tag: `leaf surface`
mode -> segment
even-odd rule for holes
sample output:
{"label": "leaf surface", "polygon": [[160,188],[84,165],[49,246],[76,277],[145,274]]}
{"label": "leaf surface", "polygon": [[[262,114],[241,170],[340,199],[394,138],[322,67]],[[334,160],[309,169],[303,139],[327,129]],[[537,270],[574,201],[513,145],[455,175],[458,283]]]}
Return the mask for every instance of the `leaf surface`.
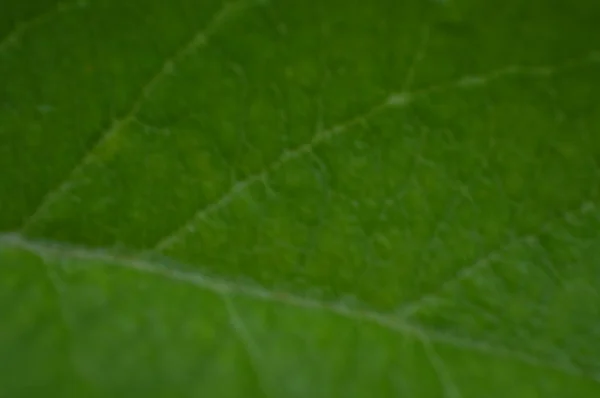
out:
{"label": "leaf surface", "polygon": [[592,1],[354,1],[136,1],[95,0],[72,2],[6,0],[0,20],[0,359],[0,396],[123,397],[443,397],[595,397],[600,395],[600,180],[600,5]]}

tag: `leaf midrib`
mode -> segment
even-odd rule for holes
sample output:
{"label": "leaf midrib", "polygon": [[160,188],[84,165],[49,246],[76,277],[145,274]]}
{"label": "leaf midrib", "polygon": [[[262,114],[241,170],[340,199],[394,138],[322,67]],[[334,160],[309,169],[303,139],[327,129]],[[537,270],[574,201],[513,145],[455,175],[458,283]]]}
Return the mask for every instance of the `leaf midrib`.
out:
{"label": "leaf midrib", "polygon": [[[106,266],[116,266],[146,274],[161,277],[171,282],[188,284],[216,294],[221,298],[238,295],[258,301],[277,303],[297,308],[325,312],[357,322],[367,322],[391,331],[415,338],[424,343],[432,342],[466,351],[507,359],[541,368],[552,369],[566,374],[584,378],[600,384],[600,375],[592,374],[572,363],[554,359],[549,355],[545,357],[508,347],[499,346],[497,342],[491,343],[484,340],[476,340],[469,337],[445,333],[425,328],[407,318],[388,313],[379,312],[364,306],[350,306],[341,302],[318,300],[283,291],[273,291],[247,281],[232,281],[221,277],[209,276],[197,271],[184,271],[193,265],[182,263],[167,257],[157,258],[155,253],[147,252],[128,252],[107,248],[91,248],[81,245],[74,245],[62,242],[43,240],[31,240],[17,233],[2,233],[0,237],[0,249],[20,249],[36,255],[45,263],[54,260],[73,260],[99,262]],[[413,304],[422,299],[415,299]]]}

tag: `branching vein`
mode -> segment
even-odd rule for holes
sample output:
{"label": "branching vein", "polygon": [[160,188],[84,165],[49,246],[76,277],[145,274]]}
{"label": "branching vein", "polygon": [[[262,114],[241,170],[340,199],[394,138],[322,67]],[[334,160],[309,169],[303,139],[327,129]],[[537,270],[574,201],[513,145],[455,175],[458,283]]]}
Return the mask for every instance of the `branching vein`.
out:
{"label": "branching vein", "polygon": [[[90,261],[105,266],[116,266],[160,277],[170,281],[190,284],[222,296],[233,329],[246,349],[266,394],[268,386],[260,372],[261,352],[235,307],[232,298],[238,295],[261,301],[278,303],[292,307],[323,311],[359,322],[368,322],[396,332],[413,336],[422,341],[426,354],[439,377],[447,398],[460,398],[461,394],[444,364],[431,343],[442,344],[494,356],[504,357],[537,366],[550,368],[592,379],[600,384],[600,375],[590,374],[567,360],[554,360],[484,342],[426,329],[408,319],[425,306],[438,302],[441,293],[469,278],[486,267],[503,252],[527,239],[530,235],[520,237],[459,270],[455,276],[442,284],[437,291],[423,296],[403,306],[399,314],[389,314],[370,309],[353,307],[337,302],[321,301],[285,292],[272,291],[260,286],[208,276],[198,272],[183,271],[192,267],[169,260],[164,262],[145,253],[119,253],[106,249],[96,249],[51,241],[35,241],[27,239],[22,233],[0,234],[0,248],[20,248],[36,254],[45,260],[68,259]],[[316,131],[310,141],[285,151],[274,161],[262,170],[236,183],[218,200],[198,210],[180,226],[159,240],[154,249],[164,252],[194,230],[196,225],[210,215],[225,207],[253,184],[263,181],[291,161],[312,153],[319,146],[384,111],[408,106],[416,101],[435,94],[474,87],[482,87],[498,79],[513,76],[545,77],[564,70],[600,62],[596,53],[591,53],[582,58],[575,59],[560,65],[533,67],[514,65],[479,75],[468,75],[451,82],[410,91],[416,64],[424,56],[429,36],[428,28],[418,54],[406,77],[405,92],[394,93],[364,112],[329,128]],[[23,223],[21,233],[48,215],[49,209],[74,187],[88,165],[96,161],[98,150],[117,135],[127,125],[135,120],[145,102],[176,65],[208,43],[208,39],[224,22],[253,4],[243,0],[227,5],[218,12],[204,29],[196,32],[191,39],[173,53],[143,87],[127,112],[113,121],[109,128],[101,133],[98,140],[62,182],[43,197],[39,205]],[[0,53],[6,50],[29,30],[64,12],[83,6],[81,2],[59,4],[54,8],[18,25],[7,36],[0,40]],[[61,282],[55,272],[49,268],[48,275],[61,301]],[[586,202],[577,207],[577,213],[582,215],[594,209],[594,204]],[[540,227],[540,232],[547,230],[552,220]]]}
{"label": "branching vein", "polygon": [[161,67],[142,88],[139,94],[125,115],[113,121],[109,128],[100,134],[99,139],[63,181],[55,188],[51,190],[45,195],[37,208],[23,223],[21,230],[25,231],[32,225],[45,216],[53,204],[73,188],[87,165],[96,161],[96,154],[98,149],[108,142],[128,124],[135,120],[136,116],[145,102],[156,88],[171,72],[176,65],[207,44],[210,36],[226,21],[253,4],[246,1],[240,1],[233,3],[227,3],[212,19],[204,29],[196,32],[190,40],[177,50],[172,56],[165,60]]}
{"label": "branching vein", "polygon": [[462,398],[460,391],[456,385],[449,371],[443,361],[438,354],[435,349],[428,340],[423,340],[422,343],[426,354],[439,378],[442,387],[444,391],[445,398]]}
{"label": "branching vein", "polygon": [[261,370],[265,361],[262,358],[261,350],[248,329],[245,323],[239,314],[232,299],[229,295],[222,294],[222,298],[225,304],[229,317],[231,325],[247,352],[250,359],[256,375],[258,376],[260,384],[265,396],[272,396],[270,395],[267,381]]}
{"label": "branching vein", "polygon": [[225,207],[250,186],[257,182],[264,181],[273,173],[280,169],[289,162],[313,152],[316,147],[331,140],[335,137],[362,123],[366,120],[388,109],[405,107],[420,99],[439,93],[447,92],[454,89],[465,89],[473,87],[482,87],[503,77],[519,76],[546,77],[565,70],[591,64],[600,63],[596,53],[592,52],[583,57],[571,60],[560,65],[531,67],[516,65],[509,66],[480,75],[467,75],[451,82],[432,86],[411,92],[405,92],[392,94],[383,101],[361,114],[325,130],[317,131],[310,141],[285,151],[274,161],[262,170],[233,185],[221,198],[198,210],[184,223],[159,241],[155,246],[156,250],[163,251],[169,249],[188,233],[193,233],[198,223]]}
{"label": "branching vein", "polygon": [[87,6],[87,2],[79,0],[74,2],[64,3],[66,2],[60,2],[50,9],[33,17],[30,19],[22,22],[18,22],[13,30],[0,40],[0,54],[7,50],[21,39],[25,33],[32,29],[49,21],[59,15],[69,11]]}
{"label": "branching vein", "polygon": [[260,301],[277,303],[293,307],[326,312],[361,323],[371,323],[392,331],[416,337],[422,341],[428,340],[432,342],[496,357],[506,358],[538,367],[554,369],[569,374],[589,379],[600,383],[600,374],[592,374],[563,359],[541,358],[535,355],[482,341],[478,341],[435,330],[427,329],[391,314],[384,313],[362,307],[358,308],[349,306],[344,303],[321,301],[284,292],[272,291],[260,286],[212,277],[196,272],[182,271],[192,267],[166,260],[146,259],[148,255],[144,253],[119,254],[106,249],[95,249],[55,242],[29,240],[18,233],[0,234],[0,250],[4,248],[18,248],[32,252],[47,261],[66,259],[88,261],[99,266],[115,266],[133,270],[146,274],[162,277],[170,281],[194,285],[204,290],[218,294],[223,297],[239,295]]}
{"label": "branching vein", "polygon": [[519,236],[502,245],[501,247],[488,253],[471,264],[460,268],[453,277],[443,283],[433,292],[424,295],[410,302],[405,304],[398,310],[398,314],[401,318],[406,319],[428,306],[432,306],[439,303],[442,294],[452,288],[488,267],[495,261],[505,252],[541,234],[550,230],[553,224],[567,217],[579,216],[583,216],[597,210],[593,202],[586,200],[577,205],[575,208],[563,212],[558,218],[549,220],[544,223],[533,233]]}
{"label": "branching vein", "polygon": [[[48,264],[44,264],[46,274],[55,293],[57,302],[59,308],[61,319],[65,328],[69,334],[71,339],[75,339],[75,330],[69,317],[65,301],[64,287],[64,283],[57,272],[57,270]],[[88,383],[90,381],[79,362],[75,349],[73,340],[70,340],[68,346],[69,359],[75,373]]]}

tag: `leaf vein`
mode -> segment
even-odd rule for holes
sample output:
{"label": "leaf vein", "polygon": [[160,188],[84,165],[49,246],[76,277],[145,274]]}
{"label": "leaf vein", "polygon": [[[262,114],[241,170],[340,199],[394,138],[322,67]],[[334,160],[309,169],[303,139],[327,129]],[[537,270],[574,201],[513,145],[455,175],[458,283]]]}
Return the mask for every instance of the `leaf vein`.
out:
{"label": "leaf vein", "polygon": [[486,268],[495,260],[499,258],[503,253],[512,248],[540,235],[545,232],[550,230],[550,227],[556,222],[573,216],[573,212],[577,215],[582,216],[596,209],[595,204],[590,200],[584,200],[574,207],[566,210],[558,216],[546,221],[534,232],[517,236],[481,257],[469,264],[459,268],[451,278],[446,280],[431,292],[423,295],[403,305],[398,311],[399,316],[406,320],[424,308],[438,304],[441,299],[440,295],[464,281],[472,277]]}
{"label": "leaf vein", "polygon": [[160,68],[142,88],[127,113],[113,121],[109,128],[101,133],[98,139],[69,173],[67,177],[54,188],[47,192],[43,197],[40,203],[30,216],[26,217],[20,229],[25,231],[43,217],[55,202],[61,198],[75,186],[78,176],[83,173],[85,167],[97,160],[96,151],[120,132],[126,125],[135,120],[136,116],[154,89],[168,76],[174,65],[183,61],[190,54],[207,45],[209,38],[226,20],[252,4],[242,0],[234,3],[228,3],[224,6],[214,15],[205,28],[195,32],[190,40],[186,42],[164,61]]}
{"label": "leaf vein", "polygon": [[592,373],[564,359],[545,358],[533,354],[481,340],[475,340],[457,335],[425,328],[418,324],[396,316],[369,309],[351,307],[343,303],[321,301],[284,292],[272,291],[258,285],[237,282],[208,276],[198,272],[182,271],[187,265],[175,263],[166,258],[161,261],[146,257],[151,253],[116,253],[105,248],[96,249],[54,241],[32,241],[17,233],[2,233],[0,237],[0,248],[15,248],[28,251],[35,254],[44,260],[69,259],[97,262],[101,262],[106,266],[116,266],[164,278],[173,282],[189,284],[224,297],[231,295],[239,295],[259,301],[276,303],[296,308],[322,311],[354,321],[375,324],[382,328],[426,341],[457,348],[494,357],[505,358],[537,367],[553,369],[568,374],[592,380],[600,384],[600,374]]}
{"label": "leaf vein", "polygon": [[259,181],[265,181],[268,177],[291,161],[312,152],[317,147],[370,118],[386,110],[396,108],[403,108],[422,98],[426,98],[433,94],[446,92],[456,89],[466,89],[474,87],[482,87],[494,81],[505,77],[518,76],[546,77],[565,70],[592,64],[600,63],[600,60],[594,51],[585,55],[554,66],[545,66],[529,67],[518,65],[512,65],[485,73],[481,75],[467,75],[448,83],[434,85],[411,92],[392,93],[382,102],[380,102],[364,112],[330,128],[316,132],[310,141],[291,149],[284,150],[277,159],[258,172],[236,183],[223,195],[218,199],[199,209],[180,225],[159,240],[154,246],[156,250],[163,251],[172,247],[186,235],[195,231],[195,225],[212,214],[224,208],[235,199],[250,186]]}
{"label": "leaf vein", "polygon": [[21,37],[30,30],[51,20],[59,15],[72,10],[87,7],[87,2],[79,0],[72,2],[59,2],[53,7],[32,17],[24,22],[17,22],[14,28],[4,38],[0,39],[0,54],[9,49],[13,45],[18,42]]}

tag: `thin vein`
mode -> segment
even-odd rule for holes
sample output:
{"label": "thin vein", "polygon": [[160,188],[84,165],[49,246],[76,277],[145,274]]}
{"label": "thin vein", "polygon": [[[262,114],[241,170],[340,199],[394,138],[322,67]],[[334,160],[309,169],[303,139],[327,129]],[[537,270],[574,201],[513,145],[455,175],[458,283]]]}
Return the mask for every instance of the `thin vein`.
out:
{"label": "thin vein", "polygon": [[504,346],[499,344],[452,334],[429,329],[424,331],[423,328],[420,337],[422,341],[428,339],[434,343],[478,353],[492,357],[501,358],[512,360],[535,367],[550,369],[566,374],[583,378],[593,381],[600,384],[600,372],[589,372],[576,365],[568,358],[561,356],[559,360],[555,359],[549,360],[541,358],[531,353]]}
{"label": "thin vein", "polygon": [[105,248],[91,248],[51,241],[31,240],[18,233],[5,233],[0,235],[0,247],[19,248],[36,254],[47,261],[66,258],[70,259],[100,263],[106,266],[118,266],[129,269],[166,278],[166,279],[191,284],[211,292],[221,295],[239,295],[263,301],[274,302],[294,307],[327,311],[344,317],[363,321],[368,320],[395,329],[403,330],[405,326],[402,321],[389,319],[389,315],[366,309],[356,309],[341,303],[320,301],[280,291],[271,291],[257,285],[208,276],[198,272],[182,271],[193,267],[191,265],[179,263],[170,259],[164,259],[164,263],[152,258],[147,258],[150,253],[118,253]]}
{"label": "thin vein", "polygon": [[434,369],[437,374],[444,392],[445,398],[462,398],[462,395],[449,371],[435,349],[431,344],[429,340],[423,340],[422,343],[425,352]]}
{"label": "thin vein", "polygon": [[228,3],[217,12],[205,28],[194,33],[192,38],[165,60],[160,68],[142,88],[139,94],[127,112],[122,117],[115,119],[108,129],[101,133],[98,140],[71,171],[65,179],[55,188],[46,193],[38,206],[22,225],[21,230],[25,231],[45,215],[54,203],[72,189],[76,184],[77,178],[84,171],[85,167],[97,160],[97,150],[108,142],[121,131],[123,127],[135,120],[144,103],[159,84],[171,73],[175,66],[197,50],[207,45],[209,37],[227,20],[253,4],[246,1],[239,1],[232,3]]}
{"label": "thin vein", "polygon": [[589,200],[584,200],[575,207],[565,211],[558,216],[545,221],[535,232],[518,236],[504,244],[468,265],[460,268],[451,278],[445,281],[433,292],[424,295],[403,305],[397,312],[398,316],[406,320],[424,308],[439,304],[443,293],[457,286],[462,282],[469,279],[488,267],[510,249],[527,242],[532,239],[551,229],[556,222],[573,216],[574,215],[582,216],[597,210],[595,204]]}
{"label": "thin vein", "polygon": [[13,30],[6,35],[0,42],[0,53],[1,53],[7,50],[16,43],[30,30],[38,26],[48,22],[59,15],[76,9],[80,9],[87,6],[87,2],[83,1],[76,1],[71,3],[59,2],[53,7],[41,13],[34,16],[26,21],[17,23]]}
{"label": "thin vein", "polygon": [[68,259],[100,263],[104,266],[115,266],[133,270],[145,274],[158,276],[170,281],[193,285],[203,290],[215,293],[223,297],[229,295],[238,295],[259,301],[276,303],[296,308],[321,311],[362,323],[371,323],[391,331],[415,337],[423,341],[428,340],[435,343],[483,354],[488,356],[505,358],[538,367],[552,369],[568,374],[592,380],[600,384],[600,374],[592,374],[563,359],[559,361],[538,357],[529,353],[498,345],[424,328],[392,314],[388,314],[365,308],[354,308],[342,303],[321,301],[281,291],[272,291],[256,285],[211,277],[197,272],[188,272],[179,270],[192,267],[185,264],[175,264],[172,260],[168,263],[144,258],[148,253],[119,254],[106,249],[96,249],[50,241],[36,241],[30,240],[17,233],[0,233],[0,248],[17,248],[34,253],[46,261],[61,259]]}
{"label": "thin vein", "polygon": [[[58,303],[60,315],[62,321],[64,325],[71,337],[75,337],[75,330],[69,319],[66,309],[64,295],[64,285],[62,280],[54,268],[50,267],[48,264],[44,264],[45,272],[55,293]],[[89,383],[92,381],[87,376],[78,360],[76,353],[75,353],[72,341],[69,341],[68,348],[69,359],[74,371],[83,380]]]}
{"label": "thin vein", "polygon": [[195,231],[196,224],[224,208],[234,200],[250,186],[257,182],[264,181],[273,173],[280,169],[289,162],[314,151],[316,147],[329,141],[353,127],[361,124],[376,115],[388,109],[403,108],[420,99],[427,98],[432,95],[450,91],[454,89],[465,89],[483,87],[498,79],[514,76],[548,77],[562,71],[591,64],[600,64],[600,58],[596,52],[591,52],[583,56],[555,66],[530,66],[512,65],[480,75],[466,75],[451,82],[431,86],[411,92],[392,93],[383,101],[373,106],[365,112],[327,129],[316,132],[310,141],[293,148],[283,151],[277,159],[260,171],[251,175],[244,180],[236,182],[226,193],[217,200],[201,208],[179,226],[159,240],[154,247],[157,251],[164,251],[172,247],[184,236]]}
{"label": "thin vein", "polygon": [[245,323],[239,314],[232,299],[229,295],[223,294],[221,296],[225,304],[226,309],[228,313],[231,325],[248,354],[255,372],[258,376],[261,387],[265,396],[270,396],[267,381],[261,369],[261,367],[264,363],[260,348],[247,328]]}
{"label": "thin vein", "polygon": [[260,181],[266,181],[269,175],[280,169],[289,162],[312,152],[315,147],[324,142],[328,141],[334,136],[340,134],[353,126],[358,125],[385,107],[387,103],[382,103],[366,112],[330,129],[324,130],[315,134],[309,142],[283,152],[277,159],[262,170],[248,177],[244,180],[235,183],[229,191],[219,199],[198,211],[180,227],[170,234],[161,239],[155,246],[155,249],[162,251],[167,249],[177,242],[182,234],[195,231],[194,224],[225,207],[235,199],[251,185]]}

